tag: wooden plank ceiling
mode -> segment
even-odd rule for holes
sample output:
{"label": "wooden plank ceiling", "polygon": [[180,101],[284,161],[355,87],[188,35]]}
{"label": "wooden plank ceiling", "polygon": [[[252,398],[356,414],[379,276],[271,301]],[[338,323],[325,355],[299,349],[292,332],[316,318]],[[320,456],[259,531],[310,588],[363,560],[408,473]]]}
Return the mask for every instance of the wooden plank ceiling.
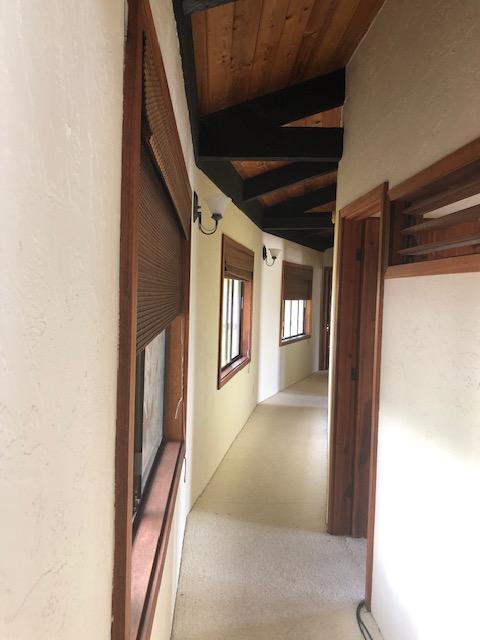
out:
{"label": "wooden plank ceiling", "polygon": [[[267,218],[272,229],[272,216],[289,217],[298,215],[303,227],[308,226],[304,214],[324,218],[327,229],[300,229],[276,234],[322,250],[333,244],[333,227],[328,225],[335,203],[336,167],[341,156],[343,121],[344,76],[331,73],[343,70],[385,0],[178,0],[183,2],[183,14],[189,14],[197,91],[196,100],[200,124],[200,166],[223,190],[238,191],[234,196],[235,203],[264,228],[261,221]],[[296,87],[297,93],[289,95],[289,87]],[[267,128],[273,113],[272,129]],[[319,101],[319,93],[325,94],[325,99]],[[210,145],[216,135],[219,139]]]}

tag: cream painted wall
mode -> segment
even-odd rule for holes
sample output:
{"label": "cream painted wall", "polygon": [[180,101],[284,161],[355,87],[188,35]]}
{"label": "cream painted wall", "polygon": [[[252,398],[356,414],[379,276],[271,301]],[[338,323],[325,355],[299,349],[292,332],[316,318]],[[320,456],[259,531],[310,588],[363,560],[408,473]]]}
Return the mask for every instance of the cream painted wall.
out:
{"label": "cream painted wall", "polygon": [[[261,266],[261,296],[259,381],[258,398],[259,402],[318,370],[319,362],[319,339],[323,254],[318,252],[269,234],[264,234],[263,242],[267,247],[280,249],[281,252],[274,267],[267,267],[262,261]],[[280,327],[282,267],[282,260],[313,266],[314,268],[312,303],[312,335],[310,339],[279,347]]]}
{"label": "cream painted wall", "polygon": [[118,270],[123,79],[123,3],[100,0],[45,2],[1,2],[0,15],[1,100],[0,191],[2,195],[0,247],[1,272],[0,357],[0,498],[3,510],[0,537],[0,637],[5,640],[109,639],[110,632],[113,547],[114,471],[118,304]]}
{"label": "cream painted wall", "polygon": [[[478,537],[480,532],[477,510],[472,510],[479,487],[480,334],[479,281],[478,273],[387,281],[385,291],[374,570],[373,611],[386,640],[474,638],[477,625],[474,576],[478,575]],[[340,167],[337,200],[340,208],[386,179],[394,185],[480,135],[480,4],[475,0],[416,0],[406,3],[401,0],[388,0],[347,68],[347,101],[345,107],[345,152]]]}

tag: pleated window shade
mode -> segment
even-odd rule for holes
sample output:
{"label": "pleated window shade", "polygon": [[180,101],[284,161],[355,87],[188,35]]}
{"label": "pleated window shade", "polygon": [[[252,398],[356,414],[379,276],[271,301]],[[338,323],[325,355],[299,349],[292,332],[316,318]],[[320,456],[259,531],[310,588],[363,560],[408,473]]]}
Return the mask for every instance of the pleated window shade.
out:
{"label": "pleated window shade", "polygon": [[142,145],[140,172],[140,191],[138,241],[137,344],[137,352],[142,349],[161,332],[182,312],[183,302],[182,296],[184,267],[183,253],[184,241],[182,231],[170,199],[153,163],[148,150]]}
{"label": "pleated window shade", "polygon": [[143,65],[144,118],[147,126],[145,134],[154,159],[163,178],[181,223],[185,236],[189,238],[192,207],[192,194],[174,113],[162,60],[156,57],[148,36],[145,33]]}
{"label": "pleated window shade", "polygon": [[227,278],[231,278],[245,281],[249,281],[253,280],[254,263],[254,252],[233,240],[227,236],[223,235],[223,276]]}
{"label": "pleated window shade", "polygon": [[301,265],[287,262],[283,262],[283,300],[311,300],[312,292],[313,268],[309,266]]}

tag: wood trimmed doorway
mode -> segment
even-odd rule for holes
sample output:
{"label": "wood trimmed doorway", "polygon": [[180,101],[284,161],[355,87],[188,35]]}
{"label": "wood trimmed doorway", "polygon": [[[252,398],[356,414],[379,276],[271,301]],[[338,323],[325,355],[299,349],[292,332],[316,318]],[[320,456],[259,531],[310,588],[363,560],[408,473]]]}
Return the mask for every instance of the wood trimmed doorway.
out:
{"label": "wood trimmed doorway", "polygon": [[329,487],[328,532],[332,534],[368,538],[367,557],[366,602],[370,607],[373,549],[379,385],[380,380],[381,328],[383,308],[383,293],[384,277],[387,261],[389,207],[387,182],[373,190],[341,210],[339,216],[340,234],[337,305],[336,314],[337,322],[333,355],[335,359],[333,379]]}

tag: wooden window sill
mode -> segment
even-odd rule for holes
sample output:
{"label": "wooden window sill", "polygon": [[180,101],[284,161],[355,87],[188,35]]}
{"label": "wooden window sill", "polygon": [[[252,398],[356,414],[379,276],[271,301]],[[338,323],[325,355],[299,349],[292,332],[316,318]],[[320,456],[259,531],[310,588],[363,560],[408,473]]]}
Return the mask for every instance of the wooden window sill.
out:
{"label": "wooden window sill", "polygon": [[149,637],[153,621],[156,599],[161,581],[175,505],[176,496],[182,468],[185,447],[183,442],[168,441],[165,445],[151,481],[136,527],[132,548],[131,565],[131,615],[130,636],[131,640],[142,640]]}
{"label": "wooden window sill", "polygon": [[281,339],[280,342],[280,346],[284,346],[298,342],[312,338],[310,334],[303,334],[305,335],[296,336],[291,338]]}
{"label": "wooden window sill", "polygon": [[251,359],[249,356],[241,356],[229,365],[220,371],[217,388],[220,389],[230,380],[242,369],[248,364],[250,363]]}

